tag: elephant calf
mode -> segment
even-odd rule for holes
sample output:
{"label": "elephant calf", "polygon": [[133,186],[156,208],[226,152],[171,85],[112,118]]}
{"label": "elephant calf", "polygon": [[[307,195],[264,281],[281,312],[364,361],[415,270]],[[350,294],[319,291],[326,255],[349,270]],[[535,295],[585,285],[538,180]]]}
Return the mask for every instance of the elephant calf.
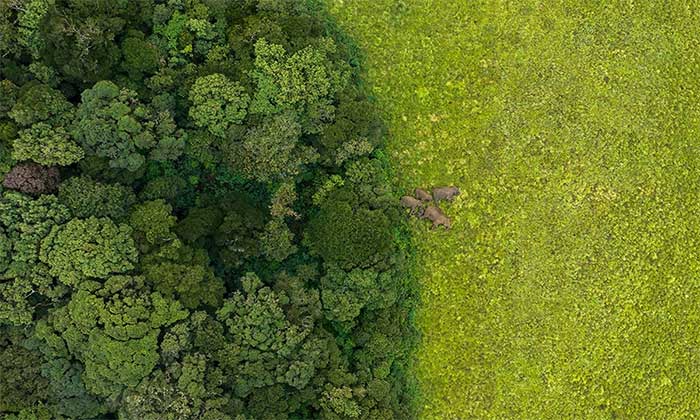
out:
{"label": "elephant calf", "polygon": [[442,200],[452,201],[456,196],[460,194],[459,188],[454,186],[448,187],[437,187],[432,190],[434,202],[438,203]]}
{"label": "elephant calf", "polygon": [[402,207],[410,209],[410,214],[413,215],[422,216],[423,214],[422,202],[414,197],[408,196],[404,196],[400,198],[400,203]]}
{"label": "elephant calf", "polygon": [[428,206],[423,213],[422,218],[427,218],[433,222],[432,230],[440,226],[444,226],[447,231],[451,228],[451,219],[444,214],[440,208],[433,206]]}
{"label": "elephant calf", "polygon": [[433,198],[430,193],[422,189],[418,188],[416,188],[414,192],[415,197],[423,202],[429,202],[433,200]]}

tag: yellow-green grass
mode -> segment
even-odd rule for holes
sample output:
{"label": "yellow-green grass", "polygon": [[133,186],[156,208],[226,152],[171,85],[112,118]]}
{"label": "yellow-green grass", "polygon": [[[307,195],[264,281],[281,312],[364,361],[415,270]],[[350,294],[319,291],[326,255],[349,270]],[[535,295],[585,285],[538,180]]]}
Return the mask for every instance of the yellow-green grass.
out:
{"label": "yellow-green grass", "polygon": [[456,184],[464,193],[444,210],[455,220],[452,232],[429,232],[427,224],[414,221],[422,295],[417,322],[422,336],[415,369],[421,386],[420,417],[427,419],[700,419],[700,4],[696,1],[588,1],[344,0],[328,0],[332,13],[365,53],[366,76],[385,113],[390,130],[388,152],[400,185],[407,191],[416,186]]}

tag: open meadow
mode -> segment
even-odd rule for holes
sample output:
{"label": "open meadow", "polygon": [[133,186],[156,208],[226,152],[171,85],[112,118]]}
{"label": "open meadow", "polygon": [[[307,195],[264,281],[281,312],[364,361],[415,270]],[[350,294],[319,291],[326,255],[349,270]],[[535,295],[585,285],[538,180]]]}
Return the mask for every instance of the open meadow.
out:
{"label": "open meadow", "polygon": [[700,14],[697,2],[572,1],[329,0],[330,10],[364,53],[367,78],[389,125],[388,153],[399,184],[406,193],[416,186],[458,185],[462,196],[444,209],[454,222],[452,231],[428,231],[428,224],[413,221],[423,299],[416,318],[422,337],[415,369],[421,387],[420,417],[427,419],[675,419],[700,417],[700,66]]}

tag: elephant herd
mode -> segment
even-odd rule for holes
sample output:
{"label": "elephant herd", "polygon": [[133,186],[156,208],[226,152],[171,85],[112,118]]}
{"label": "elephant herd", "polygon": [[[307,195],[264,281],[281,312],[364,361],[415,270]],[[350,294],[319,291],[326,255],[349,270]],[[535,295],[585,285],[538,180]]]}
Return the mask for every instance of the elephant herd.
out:
{"label": "elephant herd", "polygon": [[417,217],[421,219],[428,219],[433,222],[432,230],[440,226],[444,226],[446,230],[450,230],[452,221],[443,212],[438,206],[441,201],[452,201],[460,192],[459,188],[452,186],[448,187],[437,187],[432,189],[432,194],[420,188],[415,188],[413,196],[408,195],[401,197],[400,204],[405,208],[410,210],[409,214]]}

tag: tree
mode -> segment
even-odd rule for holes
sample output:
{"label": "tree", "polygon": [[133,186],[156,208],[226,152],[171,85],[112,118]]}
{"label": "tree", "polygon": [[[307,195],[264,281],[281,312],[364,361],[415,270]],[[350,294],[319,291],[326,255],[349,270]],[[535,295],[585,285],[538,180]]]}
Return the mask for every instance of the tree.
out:
{"label": "tree", "polygon": [[246,209],[250,211],[232,211],[227,213],[214,236],[215,254],[212,254],[226,267],[232,269],[238,268],[246,262],[260,255],[261,251],[261,244],[257,237],[264,228],[264,222],[260,214],[251,209]]}
{"label": "tree", "polygon": [[176,129],[168,112],[155,113],[138,101],[136,92],[129,89],[121,88],[109,81],[102,81],[82,93],[82,101],[78,109],[72,133],[88,154],[108,158],[111,167],[135,171],[143,165],[146,159],[144,155],[147,151],[153,149],[154,158],[163,159],[174,159],[182,152],[184,145],[181,132]]}
{"label": "tree", "polygon": [[213,236],[218,228],[223,222],[223,212],[217,207],[212,206],[210,207],[197,207],[193,208],[188,212],[186,217],[179,221],[175,229],[177,233],[178,237],[189,243],[194,243],[202,239]]}
{"label": "tree", "polygon": [[339,194],[335,194],[323,201],[317,215],[310,220],[306,234],[306,241],[313,252],[322,257],[325,262],[338,264],[341,268],[348,270],[354,268],[368,268],[386,259],[393,250],[390,222],[382,210],[371,210],[365,207],[353,208],[350,202],[337,199]]}
{"label": "tree", "polygon": [[137,260],[138,254],[131,236],[132,230],[128,225],[123,224],[117,225],[109,219],[91,217],[87,219],[73,219],[64,225],[54,226],[49,234],[41,241],[40,254],[40,259],[49,266],[51,274],[55,276],[63,283],[73,286],[88,278],[105,279],[114,274],[125,273],[133,269]]}
{"label": "tree", "polygon": [[82,362],[86,368],[82,376],[87,390],[99,396],[116,399],[125,388],[134,388],[155,367],[158,360],[157,343],[161,328],[186,318],[188,314],[177,302],[163,298],[159,293],[151,291],[145,284],[143,278],[126,276],[111,276],[102,284],[92,281],[82,283],[67,305],[54,310],[49,318],[49,322],[38,331],[38,337],[46,343],[47,351],[61,352]]}
{"label": "tree", "polygon": [[297,251],[297,247],[293,243],[294,235],[282,218],[276,218],[271,220],[266,224],[264,232],[260,236],[261,247],[263,253],[268,259],[279,262],[283,261],[289,256]]}
{"label": "tree", "polygon": [[[279,296],[267,287],[263,287],[262,283],[256,275],[249,273],[242,279],[243,291],[234,293],[231,298],[226,300],[217,312],[217,317],[224,326],[228,352],[222,353],[219,362],[224,369],[232,369],[238,372],[233,381],[234,393],[240,397],[245,397],[258,388],[268,387],[277,384],[286,384],[297,389],[302,389],[307,385],[324,360],[324,343],[313,335],[313,331],[309,322],[304,322],[300,325],[292,324],[288,319],[282,307]],[[238,357],[231,353],[232,349],[237,349]]]}
{"label": "tree", "polygon": [[191,186],[184,178],[177,176],[162,176],[153,179],[148,182],[139,193],[138,197],[140,201],[151,201],[161,199],[178,208],[187,208],[191,206],[191,194],[190,192]]}
{"label": "tree", "polygon": [[48,167],[30,162],[16,164],[5,176],[2,184],[6,188],[18,191],[29,195],[36,196],[54,192],[59,183],[60,173],[56,167]]}
{"label": "tree", "polygon": [[384,139],[385,130],[374,102],[368,100],[362,91],[354,86],[349,86],[340,93],[333,123],[326,126],[320,135],[318,148],[324,164],[330,166],[340,166],[349,160],[353,160],[360,156],[369,155]]}
{"label": "tree", "polygon": [[0,226],[4,231],[4,235],[10,244],[9,254],[11,258],[10,270],[15,273],[25,273],[30,266],[37,263],[39,255],[38,248],[39,242],[50,233],[51,229],[67,221],[70,217],[70,212],[52,195],[45,195],[35,199],[16,192],[7,191],[0,196]]}
{"label": "tree", "polygon": [[171,229],[176,225],[177,218],[172,215],[172,207],[160,198],[159,200],[148,201],[133,207],[130,217],[129,223],[139,237],[143,237],[148,244],[155,245],[172,239]]}
{"label": "tree", "polygon": [[16,192],[5,192],[0,199],[0,324],[7,323],[17,325],[30,324],[37,305],[43,301],[57,299],[66,293],[65,289],[56,284],[48,273],[48,267],[40,263],[38,250],[41,240],[50,233],[51,229],[67,221],[70,216],[69,210],[59,203],[55,196],[45,195],[35,199]]}
{"label": "tree", "polygon": [[55,126],[65,126],[70,120],[72,116],[73,107],[61,92],[51,88],[47,85],[38,83],[31,83],[23,87],[18,99],[8,114],[15,122],[21,126],[28,127],[36,123],[43,122]]}
{"label": "tree", "polygon": [[[12,110],[16,102],[18,94],[18,88],[16,84],[9,80],[3,79],[5,80],[0,80],[0,120],[8,117],[8,112]],[[0,4],[0,8],[2,7]]]}
{"label": "tree", "polygon": [[0,57],[4,57],[8,56],[13,57],[19,55],[21,48],[18,40],[16,20],[12,9],[10,6],[9,2],[0,2]]}
{"label": "tree", "polygon": [[234,402],[224,387],[230,376],[222,371],[212,356],[225,347],[222,325],[205,312],[201,311],[192,313],[188,318],[169,327],[163,335],[160,347],[161,359],[161,368],[154,371],[135,388],[126,391],[120,409],[120,418],[146,420],[177,419],[225,420],[234,418],[231,413]]}
{"label": "tree", "polygon": [[127,72],[137,78],[141,77],[145,74],[152,74],[158,69],[160,57],[158,50],[154,45],[144,39],[144,34],[140,32],[131,32],[129,36],[123,40],[121,47],[124,60],[124,66]]}
{"label": "tree", "polygon": [[27,160],[31,160],[44,166],[58,165],[65,166],[70,165],[82,159],[84,155],[82,148],[72,141],[67,131],[62,127],[58,127],[54,128],[45,123],[37,123],[28,128],[19,132],[19,137],[14,141],[13,148],[13,158],[18,161]]}
{"label": "tree", "polygon": [[178,299],[187,309],[194,309],[202,305],[213,307],[220,306],[224,293],[224,286],[222,281],[216,277],[213,271],[209,266],[209,257],[204,249],[193,249],[182,244],[179,240],[175,239],[161,247],[157,252],[144,257],[143,268],[146,279],[152,284],[154,289],[169,298]]}
{"label": "tree", "polygon": [[0,328],[0,376],[0,413],[15,412],[29,408],[42,401],[48,397],[48,381],[41,374],[41,354],[23,347],[22,343],[26,338],[16,330]]}
{"label": "tree", "polygon": [[47,14],[54,2],[50,0],[20,0],[14,2],[19,11],[18,16],[18,42],[29,51],[34,57],[38,58],[40,51],[44,46],[43,40],[40,34],[40,24]]}
{"label": "tree", "polygon": [[328,265],[326,274],[321,279],[320,284],[321,298],[325,315],[328,320],[344,322],[351,321],[358,317],[362,309],[371,301],[378,298],[380,291],[377,285],[378,273],[374,271],[357,269],[347,272],[334,265]]}
{"label": "tree", "polygon": [[110,184],[97,182],[87,175],[68,178],[59,185],[58,194],[59,200],[70,209],[74,217],[83,219],[91,217],[108,218],[117,221],[125,219],[136,200],[134,193],[130,188],[119,184]]}
{"label": "tree", "polygon": [[323,394],[320,403],[322,410],[322,418],[325,420],[335,420],[359,418],[361,413],[360,407],[354,399],[352,389],[346,386],[342,387],[329,387]]}
{"label": "tree", "polygon": [[303,165],[313,164],[317,160],[318,155],[313,148],[300,144],[301,126],[295,121],[293,113],[284,113],[266,119],[261,125],[249,130],[240,142],[232,142],[223,146],[227,162],[233,169],[239,171],[247,177],[260,182],[267,182],[292,178],[301,172]]}
{"label": "tree", "polygon": [[334,109],[332,103],[333,96],[347,83],[348,75],[345,69],[341,69],[327,57],[335,52],[336,46],[332,40],[326,38],[316,47],[308,46],[288,56],[282,45],[268,43],[264,38],[258,40],[255,45],[255,56],[254,69],[251,73],[251,77],[256,83],[257,89],[251,103],[251,113],[270,115],[285,111],[292,110],[300,115],[303,131],[309,133],[319,133],[324,124],[332,121]]}
{"label": "tree", "polygon": [[171,161],[175,160],[183,154],[187,140],[187,136],[184,130],[178,128],[170,111],[166,110],[162,110],[154,112],[151,124],[155,125],[155,133],[158,141],[149,152],[148,159],[155,161]]}
{"label": "tree", "polygon": [[242,86],[237,82],[232,82],[225,76],[221,74],[214,74],[198,78],[190,90],[189,98],[192,103],[189,111],[189,115],[198,127],[207,129],[212,134],[219,137],[224,137],[231,126],[241,123],[246,116],[249,97]]}
{"label": "tree", "polygon": [[294,183],[288,182],[280,185],[275,191],[272,197],[270,207],[270,214],[273,218],[266,224],[265,229],[260,238],[262,250],[266,257],[274,261],[280,262],[286,259],[290,255],[297,251],[297,247],[293,243],[294,236],[285,222],[285,217],[293,217],[298,220],[301,216],[291,208],[297,197],[296,191]]}
{"label": "tree", "polygon": [[224,412],[229,399],[220,395],[220,391],[210,390],[213,379],[205,376],[205,356],[198,354],[186,356],[184,360],[164,370],[155,370],[152,375],[144,379],[135,389],[126,391],[119,413],[121,419],[132,420],[193,419],[202,420],[238,420]]}

